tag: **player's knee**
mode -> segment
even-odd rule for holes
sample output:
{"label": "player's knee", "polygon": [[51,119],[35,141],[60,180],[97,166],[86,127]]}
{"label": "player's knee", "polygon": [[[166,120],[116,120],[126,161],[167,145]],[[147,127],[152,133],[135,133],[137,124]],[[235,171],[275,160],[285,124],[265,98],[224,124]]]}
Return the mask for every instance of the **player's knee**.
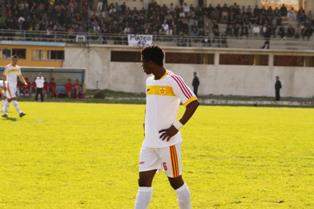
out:
{"label": "player's knee", "polygon": [[176,190],[177,189],[181,187],[183,184],[184,186],[184,182],[182,176],[177,176],[179,177],[171,178],[169,177],[168,179],[172,188]]}

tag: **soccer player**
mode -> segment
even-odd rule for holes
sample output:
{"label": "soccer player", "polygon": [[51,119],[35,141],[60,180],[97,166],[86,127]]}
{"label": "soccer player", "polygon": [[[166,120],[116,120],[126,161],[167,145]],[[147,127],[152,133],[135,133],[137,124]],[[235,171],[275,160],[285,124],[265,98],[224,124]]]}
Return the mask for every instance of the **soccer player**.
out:
{"label": "soccer player", "polygon": [[20,117],[27,115],[23,112],[22,112],[20,108],[16,99],[17,77],[19,77],[20,81],[26,86],[28,85],[21,73],[21,69],[18,65],[17,66],[18,58],[15,54],[12,58],[12,63],[9,64],[5,67],[3,75],[3,83],[4,89],[6,92],[6,99],[7,97],[4,107],[4,111],[2,117],[6,118],[8,117],[7,112],[10,106],[10,103],[13,101],[14,106]]}
{"label": "soccer player", "polygon": [[4,113],[4,108],[6,104],[6,99],[5,94],[3,81],[1,79],[0,82],[0,98],[2,101],[2,113]]}
{"label": "soccer player", "polygon": [[[142,49],[142,63],[143,69],[146,74],[153,74],[146,81],[146,108],[144,128],[145,132],[144,140],[140,154],[139,169],[139,181],[138,179],[139,188],[135,204],[135,209],[147,209],[152,196],[152,182],[155,174],[159,169],[163,169],[168,177],[171,186],[176,192],[180,209],[191,209],[190,193],[188,188],[182,177],[181,152],[181,135],[179,131],[189,120],[193,115],[199,104],[195,95],[185,83],[181,77],[166,69],[163,64],[164,54],[161,48],[157,46],[150,46]],[[177,121],[177,114],[181,102],[186,108],[184,113],[180,120]]]}

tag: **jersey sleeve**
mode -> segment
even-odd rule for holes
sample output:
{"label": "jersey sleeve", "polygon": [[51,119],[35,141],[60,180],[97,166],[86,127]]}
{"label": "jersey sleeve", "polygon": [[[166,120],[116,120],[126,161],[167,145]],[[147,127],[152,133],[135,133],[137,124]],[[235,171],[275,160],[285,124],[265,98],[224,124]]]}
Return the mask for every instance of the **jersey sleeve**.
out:
{"label": "jersey sleeve", "polygon": [[189,88],[181,77],[177,75],[171,74],[173,75],[170,75],[172,82],[172,86],[174,93],[180,100],[183,105],[186,106],[190,103],[196,100],[197,100],[197,98],[191,89]]}
{"label": "jersey sleeve", "polygon": [[8,68],[9,67],[4,67],[3,75],[6,76],[7,76]]}
{"label": "jersey sleeve", "polygon": [[17,69],[17,75],[20,76],[21,74],[21,68],[19,66]]}

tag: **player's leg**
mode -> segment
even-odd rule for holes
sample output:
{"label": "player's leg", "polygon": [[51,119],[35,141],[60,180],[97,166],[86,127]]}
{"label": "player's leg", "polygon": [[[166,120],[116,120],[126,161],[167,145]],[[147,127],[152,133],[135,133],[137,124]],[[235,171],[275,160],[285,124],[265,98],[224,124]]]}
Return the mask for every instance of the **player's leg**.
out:
{"label": "player's leg", "polygon": [[9,89],[7,90],[9,90],[11,95],[11,99],[10,99],[12,102],[16,111],[17,111],[20,117],[21,117],[25,116],[25,112],[24,114],[19,106],[19,104],[16,97],[16,93],[17,91],[16,86],[10,86],[9,84]]}
{"label": "player's leg", "polygon": [[151,200],[152,194],[152,182],[155,174],[157,170],[160,166],[160,161],[158,156],[154,149],[150,148],[142,148],[140,155],[139,172],[139,176],[138,183],[139,187],[134,208],[137,209],[147,209]]}
{"label": "player's leg", "polygon": [[6,118],[8,117],[7,113],[8,115],[8,109],[9,111],[10,104],[12,100],[12,96],[13,96],[11,93],[10,88],[9,90],[9,86],[7,86],[7,88],[5,92],[6,97],[5,104],[3,108],[3,113],[2,117]]}
{"label": "player's leg", "polygon": [[35,99],[35,101],[38,101],[39,90],[40,89],[36,88]]}
{"label": "player's leg", "polygon": [[2,102],[2,106],[0,107],[2,107],[1,112],[2,110],[2,116],[6,115],[5,114],[5,110],[6,104],[7,101],[5,96],[3,95],[5,94],[1,95]]}
{"label": "player's leg", "polygon": [[176,191],[178,202],[180,209],[191,209],[190,191],[183,179],[182,176],[182,170],[181,149],[181,144],[177,144],[166,148],[161,149],[163,150],[161,155],[164,169],[168,177],[169,182],[173,189]]}

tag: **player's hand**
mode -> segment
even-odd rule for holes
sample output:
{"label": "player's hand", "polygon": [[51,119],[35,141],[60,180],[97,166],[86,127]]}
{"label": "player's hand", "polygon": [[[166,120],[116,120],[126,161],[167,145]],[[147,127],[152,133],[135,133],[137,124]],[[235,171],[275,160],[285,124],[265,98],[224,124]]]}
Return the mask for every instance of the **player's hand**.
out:
{"label": "player's hand", "polygon": [[28,83],[24,83],[25,86],[28,86]]}
{"label": "player's hand", "polygon": [[159,131],[160,135],[161,133],[160,138],[163,142],[164,140],[169,141],[171,137],[172,137],[178,133],[178,131],[172,124],[168,129],[164,129]]}

